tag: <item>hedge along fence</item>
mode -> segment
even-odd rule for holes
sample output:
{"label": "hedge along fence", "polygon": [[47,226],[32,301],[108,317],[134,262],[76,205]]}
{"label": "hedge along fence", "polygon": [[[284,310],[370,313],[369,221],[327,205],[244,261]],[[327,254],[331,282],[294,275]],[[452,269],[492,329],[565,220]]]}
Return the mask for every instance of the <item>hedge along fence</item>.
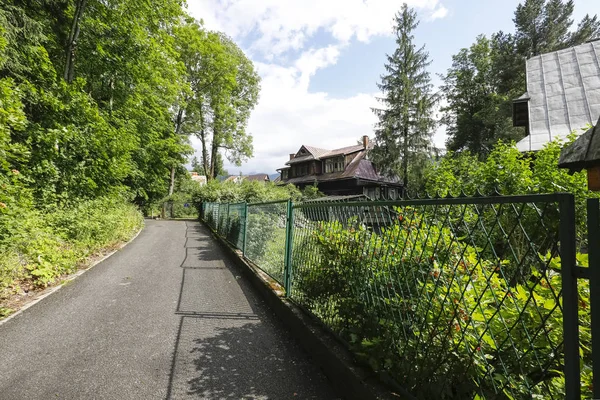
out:
{"label": "hedge along fence", "polygon": [[274,201],[272,202],[247,204],[243,203],[222,204],[216,203],[203,203],[201,210],[201,218],[214,230],[232,245],[243,252],[244,257],[253,263],[284,287],[284,271],[287,230],[287,215],[291,203],[287,201]]}
{"label": "hedge along fence", "polygon": [[198,218],[198,213],[196,209],[192,200],[180,200],[176,201],[170,200],[162,203],[161,213],[163,217],[172,219],[183,218]]}
{"label": "hedge along fence", "polygon": [[[592,396],[592,367],[589,275],[587,271],[587,254],[576,253],[574,203],[572,194],[450,198],[377,202],[315,203],[273,203],[241,205],[203,204],[201,214],[204,221],[284,286],[288,297],[315,317],[342,340],[364,362],[420,399],[458,399],[587,398]],[[238,214],[231,213],[236,207],[245,211]]]}

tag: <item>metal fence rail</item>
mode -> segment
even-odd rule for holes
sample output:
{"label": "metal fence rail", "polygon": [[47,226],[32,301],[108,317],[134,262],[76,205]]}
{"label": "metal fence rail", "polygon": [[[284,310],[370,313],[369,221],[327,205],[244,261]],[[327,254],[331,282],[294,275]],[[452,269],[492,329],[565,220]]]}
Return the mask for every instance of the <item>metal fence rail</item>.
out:
{"label": "metal fence rail", "polygon": [[420,399],[526,399],[591,398],[593,388],[600,392],[600,383],[593,386],[592,361],[592,327],[589,311],[599,313],[599,308],[589,305],[599,294],[596,268],[588,268],[588,260],[598,267],[600,248],[600,208],[597,200],[589,200],[589,237],[586,243],[576,243],[575,198],[568,194],[547,195],[472,197],[394,201],[329,203],[305,203],[277,202],[245,205],[203,204],[201,217],[211,228],[243,252],[245,256],[284,286],[287,296],[310,313],[347,344],[357,357]]}

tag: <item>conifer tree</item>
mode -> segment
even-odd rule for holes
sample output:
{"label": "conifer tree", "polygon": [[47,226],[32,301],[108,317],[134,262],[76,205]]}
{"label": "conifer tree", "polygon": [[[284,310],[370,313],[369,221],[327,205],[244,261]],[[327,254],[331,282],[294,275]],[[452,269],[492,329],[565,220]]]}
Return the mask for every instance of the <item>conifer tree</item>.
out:
{"label": "conifer tree", "polygon": [[372,109],[379,119],[375,131],[375,146],[372,153],[372,157],[379,169],[380,173],[402,177],[405,188],[409,186],[409,174],[421,175],[410,170],[423,168],[422,157],[427,155],[431,147],[431,138],[435,123],[433,112],[436,100],[427,68],[430,63],[428,54],[423,47],[417,48],[414,42],[414,31],[418,25],[416,13],[405,4],[395,17],[394,31],[396,38],[396,49],[393,54],[387,56],[386,71],[378,85],[383,94],[379,101],[383,107]]}

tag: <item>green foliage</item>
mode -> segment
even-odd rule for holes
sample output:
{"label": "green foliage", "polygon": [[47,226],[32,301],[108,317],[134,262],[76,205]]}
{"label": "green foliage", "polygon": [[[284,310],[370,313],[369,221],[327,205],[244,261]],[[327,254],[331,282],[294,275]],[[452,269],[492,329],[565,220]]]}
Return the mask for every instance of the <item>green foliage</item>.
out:
{"label": "green foliage", "polygon": [[[480,398],[497,399],[564,397],[564,384],[562,351],[563,333],[562,312],[556,299],[561,290],[560,259],[547,254],[539,254],[540,263],[531,268],[528,279],[515,283],[510,281],[508,270],[510,263],[507,259],[484,256],[479,248],[456,236],[442,211],[439,218],[408,207],[395,208],[396,222],[387,225],[377,234],[354,218],[344,222],[318,222],[317,228],[302,235],[303,241],[293,246],[294,283],[292,297],[306,307],[349,344],[350,348],[376,371],[386,373],[420,399]],[[590,328],[586,308],[589,303],[589,283],[584,280],[579,285],[579,300],[581,304],[582,381],[590,381]],[[578,255],[579,264],[587,265],[586,256]]]}
{"label": "green foliage", "polygon": [[[283,258],[280,259],[279,265],[274,268],[270,263],[265,262],[265,253],[268,247],[273,241],[276,235],[280,238],[282,231],[284,239],[283,246],[277,250],[281,254],[285,248],[285,208],[286,204],[282,203],[279,207],[272,207],[265,206],[249,207],[248,223],[246,235],[247,239],[246,250],[246,256],[255,263],[274,275],[277,278],[281,278],[283,266]],[[279,223],[283,216],[283,226]],[[276,244],[281,244],[278,240]]]}
{"label": "green foliage", "polygon": [[64,4],[41,2],[25,3],[8,0],[0,12],[0,161],[4,168],[20,170],[27,178],[26,183],[39,207],[72,204],[81,200],[130,191],[136,203],[146,207],[167,195],[170,171],[182,167],[191,151],[188,136],[199,133],[198,114],[214,135],[212,141],[217,151],[210,156],[213,164],[219,164],[221,148],[234,163],[251,154],[251,142],[245,131],[247,120],[258,96],[258,77],[252,64],[230,39],[219,33],[205,31],[200,24],[186,15],[179,0],[163,0],[149,4],[128,0],[116,2],[89,1]]}
{"label": "green foliage", "polygon": [[252,138],[246,131],[247,123],[251,111],[258,101],[259,83],[260,79],[252,63],[232,40],[222,33],[204,31],[197,22],[189,20],[175,30],[179,40],[177,45],[181,61],[187,72],[186,77],[191,90],[182,97],[177,120],[182,132],[196,135],[200,140],[202,148],[202,167],[209,179],[217,176],[222,168],[222,151],[228,160],[238,166],[253,153]]}
{"label": "green foliage", "polygon": [[[241,248],[243,229],[240,217],[243,213],[238,210],[241,205],[230,204],[229,209],[229,223],[227,227],[227,217],[228,207],[226,203],[257,203],[277,201],[281,203],[265,205],[266,204],[248,205],[248,211],[246,231],[246,256],[281,283],[283,278],[283,260],[285,249],[285,242],[286,200],[299,201],[302,197],[302,193],[293,185],[279,186],[269,182],[245,181],[241,183],[225,182],[218,182],[213,180],[198,190],[194,197],[194,202],[200,215],[204,215],[204,219],[211,226],[225,236],[232,243]],[[205,203],[223,203],[221,204],[207,204]]]}
{"label": "green foliage", "polygon": [[503,195],[512,195],[565,192],[574,194],[576,199],[576,215],[579,239],[583,239],[586,231],[586,198],[599,196],[587,189],[587,177],[585,171],[571,174],[566,170],[557,168],[561,148],[575,140],[575,136],[570,136],[566,142],[556,141],[550,142],[534,155],[525,155],[519,152],[513,144],[499,143],[494,147],[485,161],[481,161],[469,152],[449,153],[426,172],[426,191],[432,195],[445,196],[449,194],[456,196],[462,192],[468,195],[479,193],[488,195],[497,190]]}
{"label": "green foliage", "polygon": [[319,191],[318,186],[315,181],[315,184],[308,186],[304,187],[302,191],[302,200],[311,200],[319,198],[325,197],[325,194]]}
{"label": "green foliage", "polygon": [[497,94],[496,87],[497,78],[493,66],[496,43],[481,35],[469,49],[465,48],[452,57],[452,66],[444,77],[444,83],[442,89],[448,104],[441,109],[444,114],[442,121],[447,127],[448,140],[447,145],[449,151],[461,151],[468,150],[472,154],[482,157],[488,154],[499,139],[510,140],[518,138],[521,134],[519,130],[512,127],[512,121],[500,113],[502,105],[510,100],[505,94]]}
{"label": "green foliage", "polygon": [[293,185],[280,186],[270,182],[249,181],[245,180],[240,183],[228,182],[219,182],[215,180],[210,180],[208,184],[201,187],[193,196],[194,202],[198,207],[205,202],[231,203],[242,202],[246,202],[251,203],[290,199],[294,201],[298,201],[302,197],[302,193]]}
{"label": "green foliage", "polygon": [[23,208],[12,210],[14,203],[9,203],[6,208],[7,212],[0,215],[0,300],[30,284],[36,287],[43,287],[55,281],[57,277],[74,271],[78,265],[91,255],[129,239],[139,230],[143,222],[141,215],[136,208],[124,199],[116,197],[107,197],[81,202],[68,208],[56,208],[44,213],[36,210]]}

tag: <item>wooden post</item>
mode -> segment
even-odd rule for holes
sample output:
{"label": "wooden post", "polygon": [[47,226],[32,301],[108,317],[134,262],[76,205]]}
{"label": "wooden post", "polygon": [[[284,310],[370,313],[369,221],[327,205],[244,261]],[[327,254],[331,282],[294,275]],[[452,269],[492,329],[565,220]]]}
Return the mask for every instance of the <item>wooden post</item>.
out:
{"label": "wooden post", "polygon": [[588,189],[592,191],[600,191],[600,165],[596,165],[598,166],[588,167],[587,169],[588,185]]}

